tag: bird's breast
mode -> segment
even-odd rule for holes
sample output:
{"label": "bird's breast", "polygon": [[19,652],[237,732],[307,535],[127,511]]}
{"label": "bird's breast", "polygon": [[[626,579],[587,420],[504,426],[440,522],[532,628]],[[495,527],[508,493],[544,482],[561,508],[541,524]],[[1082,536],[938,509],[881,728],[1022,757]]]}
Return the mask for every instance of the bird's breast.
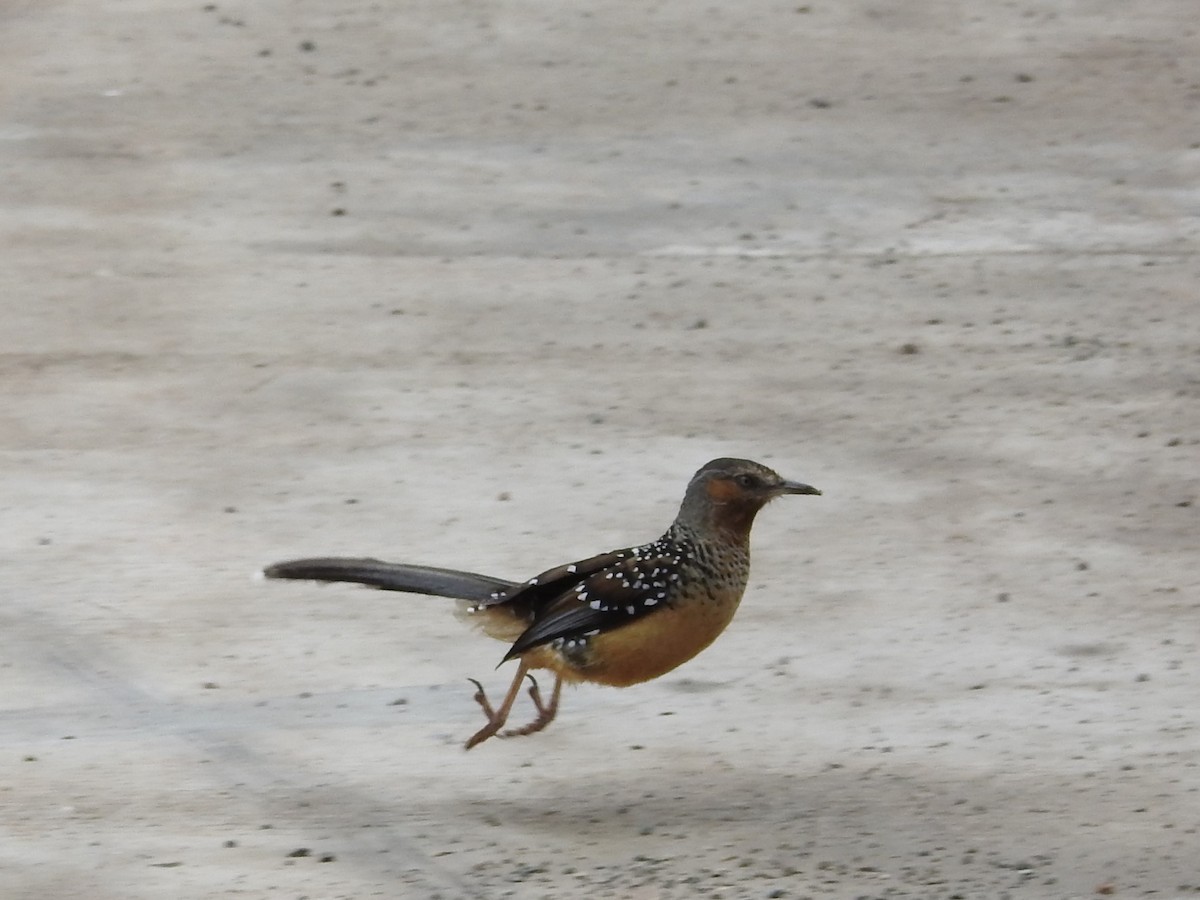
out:
{"label": "bird's breast", "polygon": [[[691,659],[711,644],[729,624],[736,612],[745,589],[748,559],[743,567],[738,560],[720,567],[723,575],[715,578],[708,572],[686,571],[668,601],[654,610],[616,628],[575,640],[561,640],[535,649],[523,658],[533,667],[553,669],[568,681],[584,681],[617,686],[627,686],[657,678]],[[704,563],[699,556],[692,562]]]}

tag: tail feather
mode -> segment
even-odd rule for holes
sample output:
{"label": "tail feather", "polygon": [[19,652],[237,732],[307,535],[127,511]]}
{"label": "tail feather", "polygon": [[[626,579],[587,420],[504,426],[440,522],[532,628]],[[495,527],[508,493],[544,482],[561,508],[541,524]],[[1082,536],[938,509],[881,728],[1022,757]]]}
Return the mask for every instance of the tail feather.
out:
{"label": "tail feather", "polygon": [[515,583],[504,579],[451,569],[386,562],[370,558],[311,558],[280,562],[267,567],[263,572],[266,578],[356,583],[385,590],[432,595],[471,601],[488,600],[496,591],[511,588]]}

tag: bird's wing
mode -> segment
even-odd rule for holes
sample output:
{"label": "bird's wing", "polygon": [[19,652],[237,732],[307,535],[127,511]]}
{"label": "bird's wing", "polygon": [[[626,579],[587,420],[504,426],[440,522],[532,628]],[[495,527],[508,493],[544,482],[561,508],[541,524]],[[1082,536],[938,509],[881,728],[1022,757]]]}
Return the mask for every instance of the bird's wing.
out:
{"label": "bird's wing", "polygon": [[614,629],[669,605],[670,586],[678,577],[679,555],[653,545],[609,554],[610,561],[581,578],[566,582],[557,582],[557,592],[535,611],[533,622],[511,647],[504,659],[511,659],[533,648],[561,638],[582,637]]}
{"label": "bird's wing", "polygon": [[550,569],[528,580],[494,591],[490,597],[483,602],[482,606],[511,605],[531,619],[547,605],[594,573],[599,572],[619,561],[633,550],[620,550],[606,553]]}

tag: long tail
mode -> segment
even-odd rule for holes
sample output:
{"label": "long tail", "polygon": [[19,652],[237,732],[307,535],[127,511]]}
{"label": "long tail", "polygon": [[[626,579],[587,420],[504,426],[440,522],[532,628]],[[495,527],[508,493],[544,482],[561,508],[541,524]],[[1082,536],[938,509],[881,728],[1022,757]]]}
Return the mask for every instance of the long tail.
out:
{"label": "long tail", "polygon": [[439,596],[471,601],[487,600],[497,591],[513,587],[515,583],[507,580],[463,571],[425,566],[391,563],[369,558],[309,558],[275,563],[262,571],[266,578],[356,583],[386,590]]}

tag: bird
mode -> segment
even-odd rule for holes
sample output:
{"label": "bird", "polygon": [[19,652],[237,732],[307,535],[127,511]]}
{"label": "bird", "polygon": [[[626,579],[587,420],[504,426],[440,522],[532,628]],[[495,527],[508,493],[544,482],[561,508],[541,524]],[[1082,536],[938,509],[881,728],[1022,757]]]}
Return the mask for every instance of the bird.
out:
{"label": "bird", "polygon": [[[264,568],[265,578],[354,583],[386,590],[453,598],[458,616],[481,629],[486,635],[511,644],[500,665],[516,659],[518,667],[501,703],[493,705],[480,682],[469,678],[487,722],[464,745],[468,750],[494,736],[510,737],[540,732],[556,718],[563,683],[593,683],[622,687],[653,680],[680,666],[709,646],[732,620],[744,593],[750,570],[749,535],[756,515],[768,502],[785,495],[821,495],[821,491],[808,484],[784,479],[769,467],[747,459],[719,458],[704,464],[690,480],[676,518],[658,540],[553,567],[521,582],[448,568],[386,562],[372,558],[323,557],[283,561]],[[536,717],[524,726],[503,730],[527,676]],[[549,670],[555,678],[549,701],[544,699],[532,671]]]}

